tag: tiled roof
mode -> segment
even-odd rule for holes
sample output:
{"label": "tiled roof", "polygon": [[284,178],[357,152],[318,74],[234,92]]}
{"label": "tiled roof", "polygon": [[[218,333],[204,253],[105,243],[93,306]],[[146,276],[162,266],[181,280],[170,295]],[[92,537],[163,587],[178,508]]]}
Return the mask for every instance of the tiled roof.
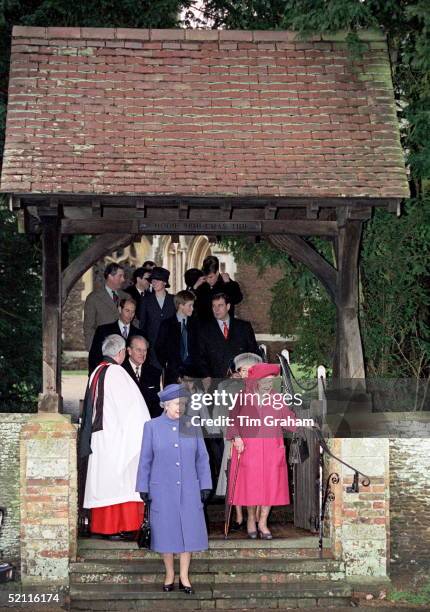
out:
{"label": "tiled roof", "polygon": [[386,41],[379,32],[362,32],[367,51],[362,58],[353,62],[343,34],[300,40],[295,33],[282,31],[144,30],[119,29],[15,27],[13,33],[6,140],[1,190],[14,193],[162,194],[228,196],[341,197],[402,198],[409,194],[398,128]]}

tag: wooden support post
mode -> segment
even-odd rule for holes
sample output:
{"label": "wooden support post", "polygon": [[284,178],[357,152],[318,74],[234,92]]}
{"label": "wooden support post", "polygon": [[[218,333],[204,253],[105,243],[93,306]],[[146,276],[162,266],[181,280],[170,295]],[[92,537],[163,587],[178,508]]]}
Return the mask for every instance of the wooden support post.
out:
{"label": "wooden support post", "polygon": [[269,235],[269,241],[274,245],[294,259],[304,264],[322,283],[336,307],[336,322],[337,326],[336,343],[336,352],[333,365],[333,377],[341,379],[365,379],[365,374],[363,353],[358,315],[358,260],[362,229],[362,221],[347,219],[345,215],[339,222],[337,245],[337,270],[332,266],[304,240],[298,236],[276,235]]}
{"label": "wooden support post", "polygon": [[337,271],[314,249],[302,238],[297,236],[277,235],[270,235],[269,240],[272,244],[287,254],[294,259],[304,264],[320,281],[326,289],[331,299],[335,302],[336,298]]}
{"label": "wooden support post", "polygon": [[344,379],[365,379],[364,361],[359,320],[359,269],[358,265],[360,244],[362,233],[362,221],[348,219],[344,220],[340,219],[337,249],[337,297],[336,301],[337,315],[336,353],[333,373],[335,378]]}
{"label": "wooden support post", "polygon": [[41,214],[43,255],[42,274],[42,282],[43,298],[42,312],[43,370],[43,384],[42,393],[39,399],[39,411],[48,412],[61,412],[61,241],[60,222],[57,209],[52,209]]}

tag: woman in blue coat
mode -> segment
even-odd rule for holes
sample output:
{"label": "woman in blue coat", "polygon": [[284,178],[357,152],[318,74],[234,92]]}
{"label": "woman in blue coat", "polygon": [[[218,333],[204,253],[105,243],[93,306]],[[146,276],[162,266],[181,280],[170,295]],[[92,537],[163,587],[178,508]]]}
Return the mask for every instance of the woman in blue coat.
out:
{"label": "woman in blue coat", "polygon": [[145,423],[136,487],[145,502],[150,502],[151,549],[163,554],[166,573],[163,590],[170,591],[174,589],[174,553],[180,553],[180,573],[179,588],[189,595],[193,592],[188,575],[192,552],[206,550],[208,546],[208,536],[205,522],[203,506],[210,494],[212,486],[208,455],[200,428],[191,424],[189,417],[183,415],[189,393],[182,385],[172,384],[159,392],[160,402],[165,412],[160,416]]}

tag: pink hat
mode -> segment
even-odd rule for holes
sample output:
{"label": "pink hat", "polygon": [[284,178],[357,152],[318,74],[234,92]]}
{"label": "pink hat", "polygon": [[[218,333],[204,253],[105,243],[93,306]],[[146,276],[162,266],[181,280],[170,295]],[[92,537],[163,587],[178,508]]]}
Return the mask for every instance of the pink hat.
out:
{"label": "pink hat", "polygon": [[261,364],[256,364],[249,368],[248,373],[248,378],[253,380],[264,378],[270,376],[278,376],[280,373],[280,366],[275,364],[263,363],[259,363]]}

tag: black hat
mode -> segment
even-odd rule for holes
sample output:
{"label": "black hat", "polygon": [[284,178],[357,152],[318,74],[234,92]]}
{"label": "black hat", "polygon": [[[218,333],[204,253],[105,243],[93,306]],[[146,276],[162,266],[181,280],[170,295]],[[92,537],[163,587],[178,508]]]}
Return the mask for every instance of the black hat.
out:
{"label": "black hat", "polygon": [[150,281],[155,280],[160,280],[166,283],[166,288],[170,287],[169,282],[168,282],[170,274],[169,270],[166,269],[162,267],[157,267],[157,266],[152,269],[151,274],[149,278]]}
{"label": "black hat", "polygon": [[194,285],[200,277],[204,276],[203,272],[199,269],[195,268],[192,268],[187,270],[184,274],[184,279],[187,287],[193,287]]}

